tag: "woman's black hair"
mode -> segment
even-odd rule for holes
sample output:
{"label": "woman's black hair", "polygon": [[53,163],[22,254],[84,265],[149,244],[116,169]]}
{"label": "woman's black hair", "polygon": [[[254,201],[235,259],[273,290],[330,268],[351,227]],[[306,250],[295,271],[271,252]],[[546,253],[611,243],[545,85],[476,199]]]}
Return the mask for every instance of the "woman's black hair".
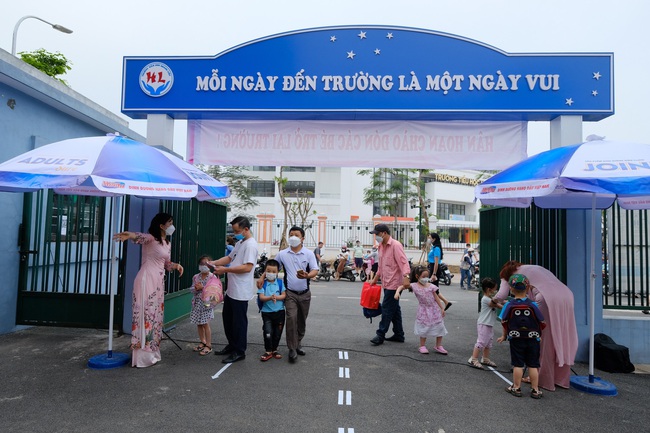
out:
{"label": "woman's black hair", "polygon": [[[148,230],[149,234],[151,234],[160,244],[164,243],[162,241],[160,225],[164,225],[170,221],[174,219],[170,214],[164,213],[159,213],[155,215],[151,221],[150,226]],[[170,243],[168,239],[165,239],[166,243]]]}
{"label": "woman's black hair", "polygon": [[440,260],[442,261],[444,255],[442,246],[440,238],[438,234],[438,233],[433,232],[429,234],[432,240],[432,248],[436,246],[440,248]]}

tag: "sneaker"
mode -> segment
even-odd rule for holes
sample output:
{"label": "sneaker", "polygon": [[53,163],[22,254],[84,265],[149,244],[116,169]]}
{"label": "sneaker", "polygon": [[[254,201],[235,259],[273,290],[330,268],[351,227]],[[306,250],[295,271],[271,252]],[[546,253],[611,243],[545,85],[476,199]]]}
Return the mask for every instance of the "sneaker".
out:
{"label": "sneaker", "polygon": [[446,355],[449,353],[443,348],[445,347],[442,346],[438,346],[434,348],[435,351],[441,354]]}
{"label": "sneaker", "polygon": [[380,345],[383,343],[383,339],[377,335],[372,339],[370,341],[374,346]]}
{"label": "sneaker", "polygon": [[419,349],[419,353],[424,354],[429,354],[429,352],[427,348],[425,347],[427,346],[421,346]]}
{"label": "sneaker", "polygon": [[385,341],[387,341],[403,343],[405,342],[405,339],[403,337],[401,338],[396,335],[392,335],[391,337],[385,338]]}

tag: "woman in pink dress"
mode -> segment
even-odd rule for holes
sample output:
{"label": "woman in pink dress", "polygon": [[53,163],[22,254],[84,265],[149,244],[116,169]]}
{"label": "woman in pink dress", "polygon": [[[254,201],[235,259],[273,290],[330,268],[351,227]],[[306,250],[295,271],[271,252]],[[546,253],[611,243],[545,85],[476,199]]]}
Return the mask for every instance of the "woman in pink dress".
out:
{"label": "woman in pink dress", "polygon": [[578,339],[575,319],[573,294],[569,288],[559,280],[548,270],[538,265],[524,265],[516,261],[508,261],[503,266],[500,273],[501,283],[500,288],[495,298],[506,299],[509,292],[508,278],[515,273],[526,275],[534,289],[529,296],[532,300],[536,301],[545,319],[547,326],[542,332],[539,377],[539,386],[550,391],[554,391],[556,385],[565,388],[570,388],[571,367],[574,363],[578,345]]}
{"label": "woman in pink dress", "polygon": [[154,365],[161,360],[160,345],[164,315],[164,277],[165,271],[177,270],[182,277],[183,267],[179,264],[170,262],[170,252],[171,246],[167,236],[171,236],[174,231],[173,220],[171,215],[164,213],[159,213],[152,220],[147,233],[130,232],[126,231],[114,235],[114,240],[122,241],[131,240],[135,243],[142,245],[141,267],[134,280],[132,310],[133,310],[131,347],[132,351],[132,367],[146,367]]}

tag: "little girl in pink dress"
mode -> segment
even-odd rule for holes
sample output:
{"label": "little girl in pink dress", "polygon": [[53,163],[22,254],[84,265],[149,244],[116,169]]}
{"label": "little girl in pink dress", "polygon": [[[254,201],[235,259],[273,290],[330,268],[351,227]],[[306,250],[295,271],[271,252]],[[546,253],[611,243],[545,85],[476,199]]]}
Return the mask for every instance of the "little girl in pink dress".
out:
{"label": "little girl in pink dress", "polygon": [[447,333],[444,323],[443,318],[445,314],[444,309],[444,304],[435,291],[439,289],[434,285],[430,283],[428,270],[421,266],[414,269],[411,275],[411,279],[412,283],[409,287],[401,286],[397,288],[395,295],[395,299],[399,299],[401,292],[406,289],[415,293],[415,295],[419,303],[414,328],[414,333],[420,337],[420,343],[419,352],[423,354],[428,354],[429,352],[426,346],[426,341],[427,337],[435,337],[436,339],[434,350],[438,353],[445,355],[448,353],[442,345],[442,339]]}

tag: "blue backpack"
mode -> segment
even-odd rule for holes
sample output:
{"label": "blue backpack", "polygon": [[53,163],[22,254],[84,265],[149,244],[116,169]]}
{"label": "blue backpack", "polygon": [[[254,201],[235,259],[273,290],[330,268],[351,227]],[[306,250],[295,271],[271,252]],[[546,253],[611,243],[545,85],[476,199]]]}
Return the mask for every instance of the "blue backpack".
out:
{"label": "blue backpack", "polygon": [[511,301],[509,306],[508,315],[502,321],[504,329],[506,328],[508,339],[535,339],[539,340],[541,337],[541,332],[545,324],[541,323],[535,312],[532,301],[527,299],[519,301]]}
{"label": "blue backpack", "polygon": [[[275,280],[278,282],[278,290],[276,294],[278,295],[282,294],[283,284],[282,280],[278,279]],[[261,301],[259,297],[259,292],[257,298],[258,312],[261,312],[261,310],[264,304],[265,303]],[[263,285],[264,290],[265,289],[267,285],[267,281],[265,281]]]}
{"label": "blue backpack", "polygon": [[383,313],[382,312],[381,304],[379,304],[377,309],[372,309],[365,307],[363,307],[363,313],[364,317],[370,319],[371,324],[372,322],[372,318],[379,316]]}

